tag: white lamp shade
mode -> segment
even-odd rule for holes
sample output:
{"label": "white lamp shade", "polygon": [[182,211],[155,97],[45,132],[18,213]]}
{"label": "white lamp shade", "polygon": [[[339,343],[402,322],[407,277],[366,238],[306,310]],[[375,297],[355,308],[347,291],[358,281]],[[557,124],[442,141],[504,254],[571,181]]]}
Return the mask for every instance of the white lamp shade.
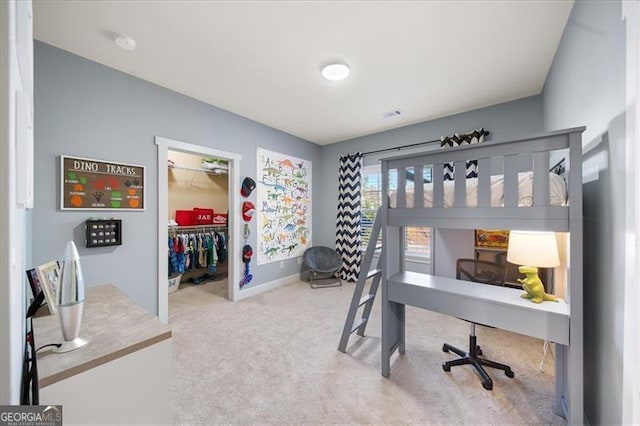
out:
{"label": "white lamp shade", "polygon": [[557,245],[555,233],[551,232],[521,231],[511,231],[509,236],[507,260],[513,264],[540,267],[555,267],[560,265]]}

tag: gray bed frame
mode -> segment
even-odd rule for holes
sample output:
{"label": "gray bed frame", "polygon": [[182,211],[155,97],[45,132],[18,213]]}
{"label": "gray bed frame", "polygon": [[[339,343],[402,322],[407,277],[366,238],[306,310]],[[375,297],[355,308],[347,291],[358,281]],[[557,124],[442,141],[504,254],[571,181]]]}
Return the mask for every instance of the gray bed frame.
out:
{"label": "gray bed frame", "polygon": [[[556,363],[554,408],[557,414],[566,418],[569,424],[583,424],[583,321],[582,252],[583,237],[582,208],[582,146],[581,135],[586,127],[579,127],[503,142],[489,142],[452,149],[382,159],[383,194],[390,194],[389,182],[390,172],[397,176],[396,207],[390,209],[389,196],[383,197],[382,218],[383,229],[382,354],[382,376],[389,377],[393,352],[405,353],[405,305],[411,305],[554,342]],[[454,279],[404,271],[404,226],[465,229],[507,229],[569,232],[569,253],[566,301],[536,304],[519,297],[521,290],[497,287],[489,289]],[[454,207],[443,208],[443,164],[454,162],[456,171],[465,171],[465,161],[478,159],[478,194],[477,207],[466,207],[465,173],[455,173]],[[568,155],[567,180],[569,201],[563,206],[549,206],[549,173],[551,152],[561,150]],[[422,176],[425,166],[432,169],[433,206],[424,207],[423,179],[415,179],[413,191],[413,208],[406,207],[406,172],[413,170],[414,176]],[[533,165],[533,204],[529,207],[518,207],[517,177],[522,163]],[[492,207],[490,203],[490,177],[496,166],[501,167],[504,175],[504,206]]]}

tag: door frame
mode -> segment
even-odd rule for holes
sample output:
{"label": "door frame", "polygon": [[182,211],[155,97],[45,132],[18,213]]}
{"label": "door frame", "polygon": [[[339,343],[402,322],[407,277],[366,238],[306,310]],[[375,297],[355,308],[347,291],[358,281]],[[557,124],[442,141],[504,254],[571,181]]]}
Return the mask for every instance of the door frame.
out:
{"label": "door frame", "polygon": [[158,194],[158,284],[158,319],[165,324],[169,323],[168,308],[168,281],[167,277],[168,263],[167,249],[168,231],[168,170],[167,163],[169,150],[199,155],[214,157],[227,160],[229,165],[229,195],[228,228],[229,232],[228,251],[229,274],[228,279],[228,294],[231,301],[237,300],[239,289],[240,265],[239,246],[235,247],[240,243],[240,222],[237,214],[240,210],[240,167],[241,155],[200,145],[193,144],[162,137],[156,136],[154,141],[158,147],[158,178],[157,182]]}
{"label": "door frame", "polygon": [[640,201],[640,173],[635,169],[640,159],[640,150],[637,146],[640,136],[640,41],[640,6],[637,1],[623,0],[622,5],[622,19],[625,23],[626,35],[626,69],[625,94],[626,144],[625,148],[626,164],[626,196],[627,204],[625,208],[625,277],[623,343],[622,424],[638,424],[640,420],[640,368],[636,359],[640,353],[640,339],[637,334],[640,327],[640,293],[637,282],[637,274],[640,269]]}

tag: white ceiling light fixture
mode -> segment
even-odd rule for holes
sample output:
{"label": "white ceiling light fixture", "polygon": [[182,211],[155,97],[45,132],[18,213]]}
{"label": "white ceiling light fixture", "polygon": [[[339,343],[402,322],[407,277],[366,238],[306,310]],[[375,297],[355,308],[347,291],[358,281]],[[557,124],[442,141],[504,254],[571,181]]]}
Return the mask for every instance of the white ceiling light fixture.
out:
{"label": "white ceiling light fixture", "polygon": [[332,62],[323,66],[321,71],[322,75],[326,80],[333,81],[338,81],[346,79],[350,74],[350,69],[348,65],[344,63],[340,62]]}
{"label": "white ceiling light fixture", "polygon": [[114,33],[114,40],[116,44],[117,45],[122,48],[122,49],[131,51],[135,49],[136,45],[136,41],[132,38],[126,35],[121,34],[117,33]]}

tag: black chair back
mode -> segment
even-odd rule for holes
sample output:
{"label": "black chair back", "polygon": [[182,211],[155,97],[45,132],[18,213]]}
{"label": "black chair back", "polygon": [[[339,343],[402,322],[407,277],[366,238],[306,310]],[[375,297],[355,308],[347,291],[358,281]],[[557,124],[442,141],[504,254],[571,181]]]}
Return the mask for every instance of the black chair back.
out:
{"label": "black chair back", "polygon": [[493,285],[504,286],[506,278],[507,270],[506,266],[485,260],[469,259],[458,259],[456,263],[456,279]]}

